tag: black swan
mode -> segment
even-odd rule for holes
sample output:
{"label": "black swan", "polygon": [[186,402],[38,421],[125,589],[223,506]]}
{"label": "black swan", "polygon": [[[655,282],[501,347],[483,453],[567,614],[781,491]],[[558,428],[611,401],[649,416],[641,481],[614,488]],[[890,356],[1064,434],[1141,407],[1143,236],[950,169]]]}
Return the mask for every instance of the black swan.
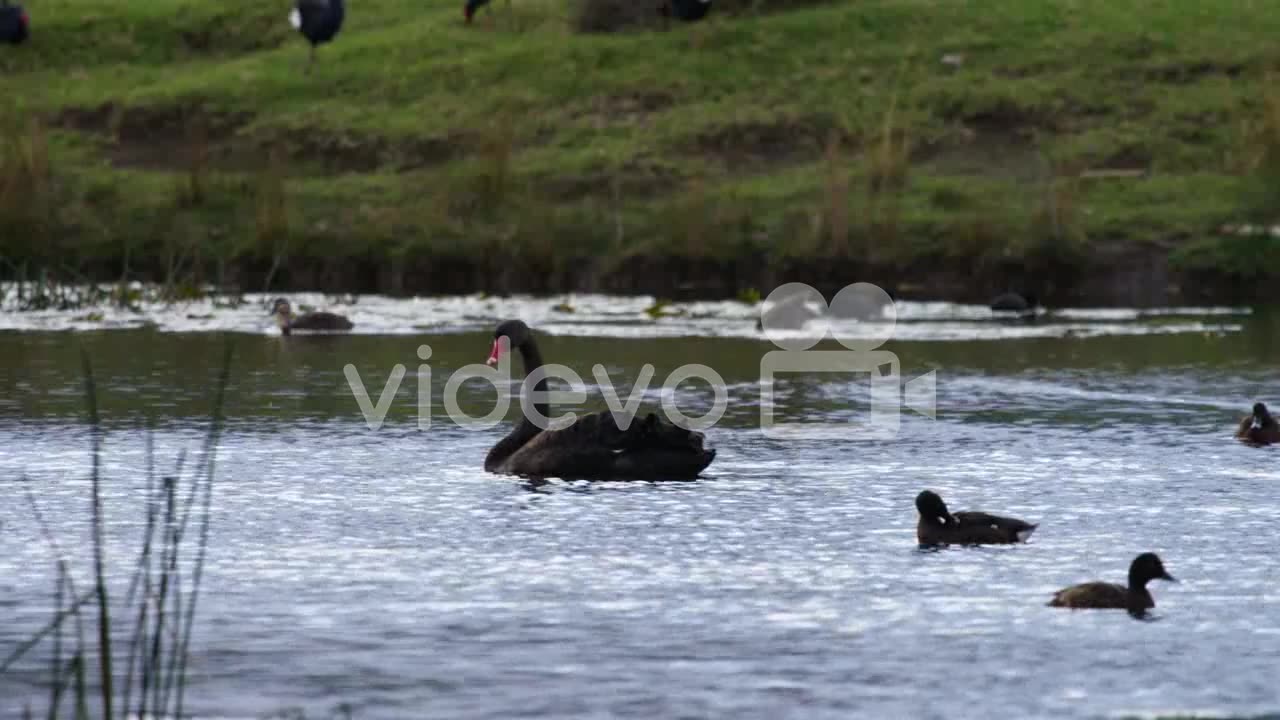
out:
{"label": "black swan", "polygon": [[8,0],[0,0],[0,42],[7,42],[15,45],[20,44],[28,38],[29,32],[29,18],[20,5],[11,5]]}
{"label": "black swan", "polygon": [[1038,526],[1016,518],[998,516],[980,512],[961,512],[951,513],[940,496],[926,489],[918,495],[915,502],[919,515],[917,538],[920,545],[927,546],[954,544],[967,545],[990,544],[1007,544],[1025,542]]}
{"label": "black swan", "polygon": [[1048,605],[1054,607],[1063,607],[1075,609],[1124,609],[1139,616],[1146,610],[1154,607],[1154,601],[1146,586],[1150,580],[1159,579],[1171,582],[1177,582],[1165,569],[1160,558],[1155,553],[1144,553],[1135,558],[1129,568],[1128,586],[1098,581],[1075,585],[1058,591]]}
{"label": "black swan", "polygon": [[290,16],[290,23],[310,42],[310,53],[306,71],[309,72],[315,60],[317,46],[333,40],[341,28],[345,17],[344,0],[296,0],[296,5]]}
{"label": "black swan", "polygon": [[341,331],[350,330],[354,325],[350,320],[343,316],[327,312],[312,312],[297,316],[292,315],[290,303],[284,298],[278,298],[274,301],[272,312],[283,335],[290,335],[293,330],[312,331]]}
{"label": "black swan", "polygon": [[[620,429],[611,412],[604,411],[579,417],[568,427],[555,430],[544,430],[523,416],[510,433],[493,447],[485,458],[484,467],[487,472],[537,478],[552,477],[593,480],[692,480],[713,461],[717,451],[704,447],[704,435],[662,420],[652,413],[642,418],[637,415],[625,430]],[[500,360],[502,338],[507,338],[510,349],[520,351],[526,376],[544,364],[532,332],[523,321],[509,320],[498,325],[488,363],[495,364]],[[534,408],[545,417],[550,417],[547,404],[536,403]],[[544,378],[533,387],[535,391],[546,392],[547,384]]]}

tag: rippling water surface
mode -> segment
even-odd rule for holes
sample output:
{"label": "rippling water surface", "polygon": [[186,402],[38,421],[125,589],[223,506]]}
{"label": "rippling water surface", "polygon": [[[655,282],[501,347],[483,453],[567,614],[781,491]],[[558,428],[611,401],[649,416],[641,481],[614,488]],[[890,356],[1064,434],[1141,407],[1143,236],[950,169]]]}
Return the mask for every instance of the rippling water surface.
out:
{"label": "rippling water surface", "polygon": [[[895,439],[872,438],[848,422],[867,419],[866,377],[807,375],[777,379],[780,418],[815,430],[772,440],[758,428],[760,356],[774,348],[755,332],[752,315],[729,304],[692,306],[683,318],[651,320],[644,300],[574,299],[575,314],[552,311],[553,300],[420,300],[432,310],[372,298],[346,308],[366,334],[318,338],[275,336],[259,306],[166,327],[158,310],[146,328],[91,330],[69,315],[2,317],[0,347],[0,657],[46,622],[57,573],[17,478],[23,474],[85,588],[89,582],[88,452],[78,350],[93,357],[106,429],[103,473],[111,583],[122,590],[142,531],[148,417],[155,423],[156,463],[164,469],[203,438],[223,335],[199,330],[235,330],[236,360],[218,458],[210,546],[193,645],[187,707],[200,716],[248,718],[293,707],[320,718],[344,702],[361,718],[794,718],[1012,716],[1061,718],[1203,713],[1244,716],[1280,712],[1280,606],[1275,549],[1280,455],[1232,442],[1233,425],[1254,399],[1274,397],[1277,322],[1271,316],[1224,310],[1074,313],[1029,324],[999,324],[972,307],[919,304],[901,310],[898,339],[884,347],[900,357],[905,380],[936,372],[936,420],[905,409]],[[419,427],[416,349],[431,345],[431,395],[439,398],[450,370],[487,358],[493,317],[520,314],[545,332],[543,352],[588,377],[598,361],[626,394],[644,362],[657,367],[645,400],[659,403],[661,379],[684,362],[713,366],[729,385],[730,409],[708,435],[720,454],[703,479],[688,483],[529,483],[482,473],[482,456],[504,431],[463,429],[445,419],[437,398],[429,429]],[[958,508],[1004,511],[1042,524],[1028,546],[922,552],[915,547],[913,497],[929,486]],[[1093,578],[1122,581],[1134,554],[1157,551],[1180,584],[1154,583],[1158,620],[1140,623],[1119,612],[1069,612],[1044,606],[1056,588]],[[46,649],[0,677],[0,718],[43,707]],[[396,363],[410,369],[381,428],[368,428],[341,370],[353,364],[375,398]],[[670,395],[689,414],[709,406],[712,391],[695,381]],[[482,415],[494,392],[468,384],[462,406]]]}

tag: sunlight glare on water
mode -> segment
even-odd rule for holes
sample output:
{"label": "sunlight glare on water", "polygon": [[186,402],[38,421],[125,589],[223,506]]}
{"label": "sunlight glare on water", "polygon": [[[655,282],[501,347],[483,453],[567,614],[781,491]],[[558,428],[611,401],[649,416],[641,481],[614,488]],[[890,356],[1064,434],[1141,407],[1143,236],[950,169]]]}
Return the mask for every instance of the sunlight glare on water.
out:
{"label": "sunlight glare on water", "polygon": [[[345,702],[358,718],[957,717],[979,707],[1028,718],[1088,718],[1200,713],[1245,717],[1280,711],[1274,673],[1280,662],[1280,593],[1275,590],[1276,453],[1232,442],[1234,422],[1275,385],[1270,319],[1228,315],[1240,332],[987,340],[894,341],[906,379],[937,371],[937,420],[903,409],[896,438],[872,439],[839,429],[866,418],[866,388],[847,376],[780,378],[777,397],[782,417],[827,428],[809,437],[767,438],[758,429],[758,359],[773,346],[744,330],[740,337],[665,337],[642,323],[611,326],[601,314],[590,322],[546,319],[544,353],[588,375],[594,361],[630,382],[643,362],[657,363],[659,377],[680,363],[698,361],[717,368],[730,386],[730,411],[708,434],[720,454],[699,481],[674,483],[525,482],[482,472],[483,455],[505,430],[470,431],[439,421],[423,432],[415,422],[415,386],[402,387],[381,430],[368,429],[342,377],[349,362],[379,388],[394,362],[413,363],[418,343],[430,340],[436,391],[452,368],[485,359],[493,333],[485,319],[466,331],[321,339],[241,336],[217,468],[209,555],[193,641],[188,708],[199,717],[250,718],[291,707],[322,718]],[[167,468],[202,441],[219,338],[170,328],[102,333],[0,332],[8,402],[0,410],[0,657],[47,621],[55,578],[54,561],[14,478],[26,474],[81,583],[89,582],[88,440],[79,393],[78,347],[84,344],[102,381],[109,582],[125,584],[143,524],[146,415],[154,415],[158,467]],[[914,495],[926,487],[940,492],[955,510],[981,508],[1041,523],[1027,546],[924,552],[916,549]],[[1122,583],[1132,557],[1157,551],[1180,584],[1152,583],[1157,622],[1136,622],[1121,612],[1069,612],[1044,605],[1058,587],[1097,578]],[[0,677],[0,718],[43,707],[43,653]],[[226,322],[239,329],[265,333],[257,307]],[[705,386],[681,386],[680,400],[695,409],[711,397]],[[1137,316],[1090,318],[1104,324],[1143,324]],[[938,326],[982,322],[957,312]],[[483,389],[469,389],[467,407],[484,403]],[[356,320],[378,301],[360,299]],[[1223,320],[1206,310],[1195,323]]]}

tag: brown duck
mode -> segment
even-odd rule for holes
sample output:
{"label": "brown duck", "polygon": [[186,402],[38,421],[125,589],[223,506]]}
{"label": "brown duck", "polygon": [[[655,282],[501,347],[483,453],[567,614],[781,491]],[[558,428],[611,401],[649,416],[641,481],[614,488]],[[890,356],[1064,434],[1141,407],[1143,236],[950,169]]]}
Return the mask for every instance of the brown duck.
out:
{"label": "brown duck", "polygon": [[1251,415],[1246,416],[1241,420],[1236,433],[1237,439],[1253,445],[1267,445],[1280,442],[1280,424],[1270,414],[1265,404],[1259,402],[1254,404]]}
{"label": "brown duck", "polygon": [[1019,519],[972,511],[951,513],[942,498],[931,490],[921,491],[915,501],[919,516],[917,528],[917,539],[921,546],[933,546],[953,544],[966,545],[993,544],[1007,544],[1025,542],[1038,526]]}
{"label": "brown duck", "polygon": [[1128,586],[1098,581],[1079,584],[1058,591],[1048,605],[1054,607],[1063,607],[1075,609],[1124,609],[1137,616],[1154,607],[1154,601],[1146,586],[1149,581],[1155,579],[1177,582],[1165,569],[1160,558],[1155,553],[1143,553],[1135,558],[1129,567]]}
{"label": "brown duck", "polygon": [[294,330],[327,332],[351,330],[353,323],[344,316],[328,312],[311,312],[296,316],[292,313],[290,304],[286,298],[278,298],[274,301],[272,312],[283,335],[290,335]]}
{"label": "brown duck", "polygon": [[[704,435],[662,420],[652,413],[643,418],[636,416],[624,430],[610,411],[578,416],[571,425],[558,429],[543,429],[524,415],[510,433],[489,451],[483,466],[487,472],[537,478],[553,477],[594,480],[686,480],[694,478],[714,460],[715,450],[704,447]],[[498,325],[488,364],[499,363],[505,337],[509,348],[520,352],[526,376],[544,365],[532,332],[524,322],[510,319]],[[535,409],[545,418],[550,416],[547,403],[534,402]],[[535,392],[546,393],[547,383],[544,377],[533,386]]]}

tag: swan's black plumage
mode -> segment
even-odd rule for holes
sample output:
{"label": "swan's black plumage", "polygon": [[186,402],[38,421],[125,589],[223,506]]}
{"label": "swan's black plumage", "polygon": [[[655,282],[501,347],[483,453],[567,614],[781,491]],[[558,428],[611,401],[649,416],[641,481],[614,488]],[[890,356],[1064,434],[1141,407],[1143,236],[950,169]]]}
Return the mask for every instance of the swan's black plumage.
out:
{"label": "swan's black plumage", "polygon": [[344,0],[296,0],[295,8],[291,16],[291,23],[310,43],[309,69],[315,58],[315,53],[318,46],[332,41],[341,29],[345,16]]}
{"label": "swan's black plumage", "polygon": [[[705,448],[703,434],[677,426],[651,413],[644,417],[636,416],[624,430],[609,411],[578,417],[569,427],[546,431],[524,416],[510,433],[493,447],[485,459],[484,467],[489,472],[537,478],[550,477],[603,480],[692,480],[714,460],[716,450]],[[543,365],[540,352],[529,328],[522,321],[512,320],[500,324],[495,332],[495,342],[490,364],[499,360],[499,341],[505,337],[510,343],[510,348],[521,353],[526,375]],[[544,417],[549,417],[549,407],[535,402],[535,409]],[[546,392],[546,383],[543,379],[534,386],[535,391]]]}
{"label": "swan's black plumage", "polygon": [[8,43],[16,45],[25,41],[29,35],[29,19],[22,6],[9,4],[7,0],[0,0],[0,42]]}

